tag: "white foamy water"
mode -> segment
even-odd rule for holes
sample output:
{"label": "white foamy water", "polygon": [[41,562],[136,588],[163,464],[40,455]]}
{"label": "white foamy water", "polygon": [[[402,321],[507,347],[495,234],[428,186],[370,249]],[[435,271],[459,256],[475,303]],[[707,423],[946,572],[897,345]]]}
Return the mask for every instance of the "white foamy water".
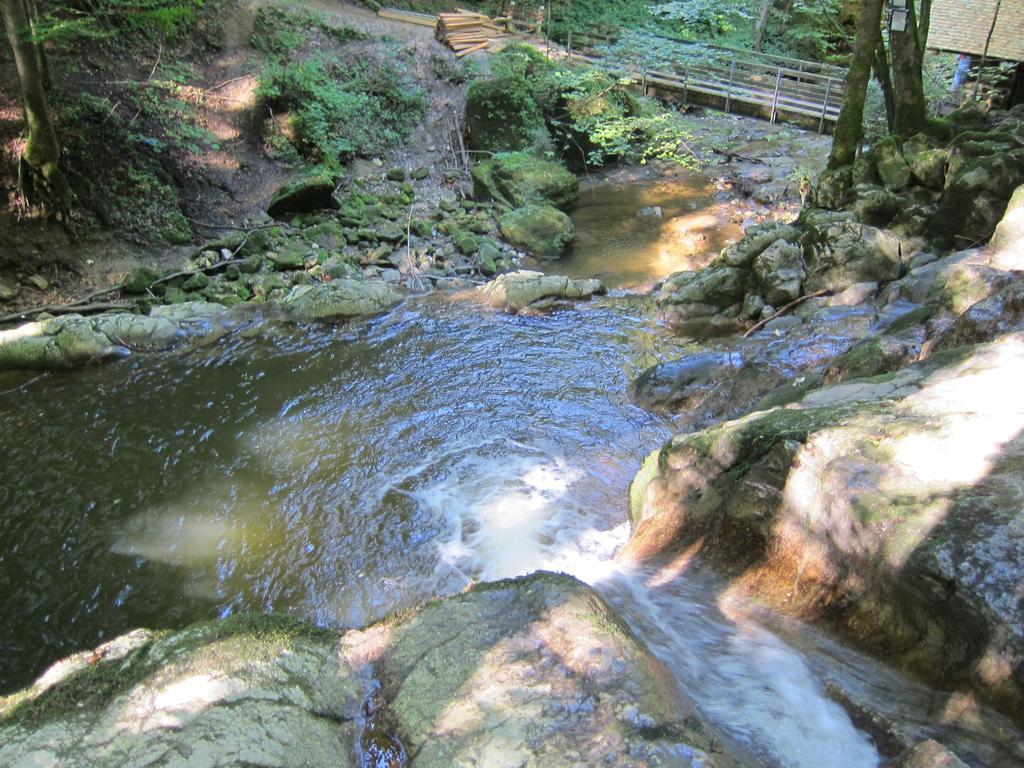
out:
{"label": "white foamy water", "polygon": [[715,605],[713,584],[705,580],[687,584],[685,575],[664,584],[645,571],[629,569],[614,562],[614,554],[629,536],[628,523],[614,521],[622,511],[589,507],[587,500],[600,496],[595,479],[560,455],[550,455],[540,448],[510,443],[504,455],[470,453],[455,461],[441,478],[412,494],[418,503],[431,507],[447,532],[438,546],[441,570],[452,569],[468,578],[491,580],[527,574],[540,569],[566,572],[595,586],[674,674],[682,689],[710,720],[769,764],[797,768],[874,768],[880,757],[866,736],[856,729],[843,709],[827,697],[823,687],[798,652],[767,630],[753,624],[737,624],[725,617]]}
{"label": "white foamy water", "polygon": [[[55,658],[139,626],[172,627],[239,610],[289,611],[331,628],[358,627],[480,581],[546,569],[567,572],[595,586],[674,674],[680,688],[725,739],[757,756],[748,762],[766,766],[873,766],[879,759],[869,742],[825,691],[839,690],[896,726],[905,742],[936,737],[974,765],[1020,765],[1019,733],[984,710],[952,724],[954,701],[797,623],[720,601],[721,584],[694,568],[682,573],[625,570],[613,557],[628,538],[626,490],[644,455],[671,436],[671,424],[629,404],[627,381],[654,361],[683,354],[641,305],[628,301],[595,302],[537,319],[479,312],[434,297],[407,303],[383,319],[337,327],[268,327],[269,339],[238,335],[189,356],[92,369],[75,378],[55,377],[28,388],[0,416],[9,439],[0,455],[0,473],[11,487],[0,523],[0,592],[6,596],[10,625],[0,659],[0,689],[18,687]],[[804,353],[777,340],[770,354],[789,359]],[[47,573],[75,574],[75,578],[40,579]],[[21,428],[30,416],[40,429]]]}

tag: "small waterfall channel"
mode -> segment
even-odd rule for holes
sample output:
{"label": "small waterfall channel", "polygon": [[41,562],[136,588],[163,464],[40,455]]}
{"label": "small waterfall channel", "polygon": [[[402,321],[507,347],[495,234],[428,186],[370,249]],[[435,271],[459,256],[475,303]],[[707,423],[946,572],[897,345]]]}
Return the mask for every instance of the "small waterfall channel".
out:
{"label": "small waterfall channel", "polygon": [[0,585],[6,622],[0,637],[0,691],[24,685],[56,658],[137,626],[170,627],[243,610],[285,610],[331,627],[357,627],[431,597],[458,592],[471,583],[544,569],[566,571],[595,586],[664,662],[708,720],[767,766],[867,768],[881,763],[877,747],[829,692],[837,684],[924,738],[934,734],[978,764],[998,764],[1002,747],[979,734],[947,731],[930,713],[933,692],[803,626],[725,604],[714,576],[700,571],[640,570],[618,565],[613,555],[628,537],[626,490],[644,455],[673,434],[673,422],[633,407],[625,393],[630,380],[655,360],[681,356],[688,349],[656,323],[648,299],[616,295],[537,317],[504,315],[438,295],[411,299],[387,316],[340,326],[294,327],[260,322],[207,348],[163,356],[143,356],[65,376],[0,381],[0,478]]}

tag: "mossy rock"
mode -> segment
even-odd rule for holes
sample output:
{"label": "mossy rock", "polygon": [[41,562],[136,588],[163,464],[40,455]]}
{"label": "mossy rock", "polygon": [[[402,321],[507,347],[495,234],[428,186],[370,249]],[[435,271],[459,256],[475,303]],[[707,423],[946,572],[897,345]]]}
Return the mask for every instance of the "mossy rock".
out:
{"label": "mossy rock", "polygon": [[485,276],[491,276],[497,273],[503,260],[503,255],[497,244],[490,240],[486,240],[480,246],[476,254],[475,263],[476,268]]}
{"label": "mossy rock", "polygon": [[290,183],[279,189],[274,195],[267,210],[272,217],[284,219],[298,213],[307,213],[319,210],[337,208],[333,195],[337,180],[333,173],[326,171],[320,171]]}
{"label": "mossy rock", "polygon": [[475,194],[479,200],[495,200],[515,209],[531,203],[546,203],[563,210],[569,210],[579,199],[579,182],[575,175],[562,165],[524,153],[502,153],[483,163],[476,165],[472,172]]}
{"label": "mossy rock", "polygon": [[210,283],[210,278],[205,274],[201,272],[198,272],[185,281],[182,288],[187,291],[200,291],[207,287]]}
{"label": "mossy rock", "polygon": [[469,256],[473,254],[481,247],[481,239],[476,235],[470,232],[458,231],[452,237],[454,245],[459,252]]}
{"label": "mossy rock", "polygon": [[509,212],[500,218],[499,225],[502,235],[511,243],[526,250],[533,255],[543,258],[560,258],[576,236],[572,222],[567,215],[553,206],[532,204]]}
{"label": "mossy rock", "polygon": [[831,210],[841,209],[850,199],[853,187],[853,170],[851,166],[825,171],[818,178],[814,193],[816,203],[819,207]]}
{"label": "mossy rock", "polygon": [[306,259],[310,254],[310,248],[302,243],[293,241],[287,244],[278,252],[273,252],[267,255],[275,270],[298,270],[304,268]]}
{"label": "mossy rock", "polygon": [[162,233],[162,237],[168,244],[175,245],[186,245],[191,243],[193,239],[193,234],[190,226],[184,216],[177,212],[173,212],[170,217],[170,225]]}
{"label": "mossy rock", "polygon": [[141,295],[145,294],[160,276],[157,272],[147,267],[142,267],[134,271],[127,276],[122,286],[122,290],[126,293],[132,295]]}
{"label": "mossy rock", "polygon": [[510,76],[489,80],[476,80],[469,86],[466,99],[466,122],[468,129],[470,147],[475,150],[490,152],[505,152],[525,149],[546,132],[544,118],[531,92],[530,85],[524,77]]}
{"label": "mossy rock", "polygon": [[911,170],[903,156],[901,144],[899,138],[895,136],[890,136],[877,143],[872,152],[875,157],[875,165],[878,176],[884,186],[891,191],[899,191],[908,185],[912,176]]}

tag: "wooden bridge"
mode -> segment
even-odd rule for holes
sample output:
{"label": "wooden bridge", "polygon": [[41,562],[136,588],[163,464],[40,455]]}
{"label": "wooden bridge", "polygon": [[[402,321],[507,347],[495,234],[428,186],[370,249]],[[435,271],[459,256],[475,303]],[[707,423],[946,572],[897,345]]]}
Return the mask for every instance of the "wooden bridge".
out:
{"label": "wooden bridge", "polygon": [[766,119],[773,123],[783,121],[825,133],[833,128],[841,109],[845,92],[845,70],[825,64],[661,37],[678,48],[680,55],[675,62],[651,66],[638,63],[625,69],[606,60],[598,44],[610,42],[609,38],[600,35],[571,33],[563,55],[570,60],[582,60],[629,78],[647,95]]}
{"label": "wooden bridge", "polygon": [[[773,123],[783,121],[822,133],[831,131],[838,117],[845,94],[845,70],[830,65],[730,48],[696,43],[663,36],[649,36],[669,48],[673,54],[668,62],[663,57],[657,65],[645,65],[645,51],[637,50],[633,66],[610,60],[605,54],[606,47],[616,42],[615,36],[593,32],[570,32],[565,47],[529,35],[529,28],[513,20],[502,19],[511,32],[520,31],[522,39],[555,57],[592,64],[633,83],[644,93],[664,100],[677,101],[766,119]],[[378,12],[389,19],[428,26],[436,23],[436,17],[385,8]]]}

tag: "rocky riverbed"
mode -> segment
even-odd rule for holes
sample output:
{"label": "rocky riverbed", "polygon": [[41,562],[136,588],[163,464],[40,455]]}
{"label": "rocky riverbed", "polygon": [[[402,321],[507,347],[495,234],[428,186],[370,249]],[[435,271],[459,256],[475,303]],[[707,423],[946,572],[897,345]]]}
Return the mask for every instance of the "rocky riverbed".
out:
{"label": "rocky riverbed", "polygon": [[[475,199],[442,199],[435,213],[413,219],[413,200],[396,171],[377,191],[352,188],[313,203],[293,187],[272,208],[283,221],[204,247],[182,275],[134,274],[122,289],[139,297],[140,313],[46,318],[0,335],[0,368],[50,370],[177,346],[200,357],[190,376],[211,376],[259,340],[240,329],[302,327],[310,342],[279,332],[292,374],[315,371],[314,390],[265,392],[277,414],[224,397],[227,423],[189,425],[199,445],[221,432],[206,457],[223,477],[253,471],[259,498],[239,503],[240,489],[194,491],[201,473],[179,483],[165,520],[155,497],[139,501],[139,521],[110,518],[128,538],[100,544],[121,556],[203,573],[187,599],[230,614],[240,607],[290,607],[334,630],[276,618],[235,618],[175,631],[135,632],[54,665],[33,685],[0,700],[0,759],[27,765],[158,762],[370,765],[375,754],[392,764],[629,765],[804,764],[813,745],[839,745],[814,765],[959,765],[1005,765],[1024,762],[1017,729],[1024,720],[1024,614],[1021,601],[1020,438],[1024,420],[1014,386],[1024,369],[1024,274],[1019,157],[993,137],[947,143],[883,143],[854,170],[824,178],[814,201],[794,221],[758,223],[704,267],[674,274],[650,298],[619,293],[565,313],[537,314],[604,293],[602,282],[517,269],[527,254],[553,256],[569,242],[567,209],[579,193],[573,175],[513,153],[479,166]],[[856,670],[914,688],[902,670],[935,687],[900,714],[847,675],[800,678],[814,714],[787,703],[773,674],[827,668],[819,650],[796,652],[764,633],[788,616],[817,625],[897,668],[876,673],[858,656]],[[415,335],[432,313],[401,314],[402,299],[429,284],[453,295],[435,313],[466,352],[422,388],[437,341]],[[280,536],[306,581],[278,593],[277,553],[234,516],[282,492],[300,482],[258,529],[290,521]],[[964,189],[976,193],[964,220],[993,242],[959,250],[925,235]],[[158,456],[187,430],[170,428],[146,461],[149,427],[119,459],[148,472],[187,460]],[[659,441],[628,489],[631,531],[616,524],[626,475]],[[664,586],[703,582],[715,585],[695,608]],[[371,333],[374,348],[336,368],[338,332],[350,348]],[[920,201],[914,217],[879,213],[889,195]],[[458,410],[443,385],[461,375],[477,387]],[[468,304],[493,336],[458,331]],[[595,585],[551,574],[499,581],[542,567],[567,569]],[[608,392],[608,354],[633,380]],[[991,117],[1007,136],[1021,133],[1020,114]],[[257,432],[269,424],[280,438],[272,459]],[[358,486],[359,499],[336,500],[338,478]],[[323,599],[325,582],[356,591],[368,593]],[[597,318],[581,349],[575,318]],[[17,521],[39,519],[31,501],[19,503]],[[361,476],[370,467],[387,467],[399,480]],[[778,630],[816,648],[811,630]],[[395,371],[378,352],[412,357]],[[30,382],[14,391],[39,410]],[[111,606],[133,591],[126,575]],[[99,489],[99,509],[120,505]],[[355,540],[377,517],[391,521]],[[706,646],[685,645],[686,627]],[[357,319],[351,327],[306,324]],[[945,154],[940,187],[935,153]],[[722,689],[738,700],[723,710]],[[22,457],[47,449],[26,443]]]}

